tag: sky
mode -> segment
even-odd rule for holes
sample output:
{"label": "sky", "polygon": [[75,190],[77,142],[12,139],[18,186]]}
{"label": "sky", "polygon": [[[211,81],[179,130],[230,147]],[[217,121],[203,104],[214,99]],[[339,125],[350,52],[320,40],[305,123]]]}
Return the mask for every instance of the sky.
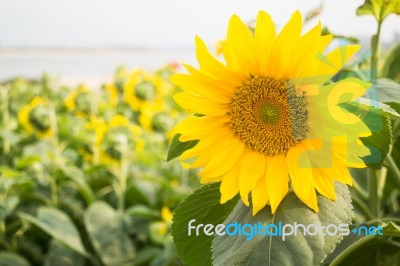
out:
{"label": "sky", "polygon": [[[359,17],[355,15],[356,8],[362,4],[364,0],[203,0],[89,0],[37,0],[33,1],[21,0],[0,0],[0,48],[23,47],[46,48],[151,48],[181,49],[185,47],[192,48],[194,43],[194,37],[197,33],[208,43],[214,43],[225,36],[228,19],[233,14],[237,14],[245,21],[250,21],[255,18],[258,10],[263,9],[270,13],[279,29],[288,19],[293,11],[300,10],[303,14],[323,3],[323,12],[319,18],[332,32],[343,35],[351,35],[367,38],[376,31],[376,25],[372,16]],[[387,42],[400,39],[400,17],[391,15],[383,25],[382,40]],[[315,24],[317,20],[313,20],[308,27]]]}

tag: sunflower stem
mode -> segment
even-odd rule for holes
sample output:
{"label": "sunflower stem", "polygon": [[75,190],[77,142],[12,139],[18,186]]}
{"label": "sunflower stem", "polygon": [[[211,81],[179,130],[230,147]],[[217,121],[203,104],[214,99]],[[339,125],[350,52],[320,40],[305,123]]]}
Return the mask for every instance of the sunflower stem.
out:
{"label": "sunflower stem", "polygon": [[393,179],[396,183],[396,186],[400,188],[400,170],[393,159],[391,155],[392,154],[389,154],[386,159],[388,166],[391,171],[393,178]]}
{"label": "sunflower stem", "polygon": [[3,86],[0,88],[1,90],[1,94],[2,110],[2,114],[3,126],[2,124],[3,129],[3,137],[2,135],[3,143],[3,155],[7,155],[10,151],[11,146],[9,141],[5,134],[4,133],[7,133],[9,129],[9,112],[8,97],[9,87],[7,86]]}
{"label": "sunflower stem", "polygon": [[367,200],[368,198],[368,192],[363,188],[361,186],[354,178],[352,181],[353,188],[357,191],[359,195],[363,200]]}
{"label": "sunflower stem", "polygon": [[57,116],[55,108],[53,105],[50,105],[49,112],[50,124],[52,135],[51,139],[54,155],[54,160],[52,163],[52,170],[49,175],[49,179],[52,197],[52,200],[56,207],[59,203],[58,196],[58,189],[56,177],[56,170],[58,167],[60,153],[59,150],[58,130],[57,121]]}
{"label": "sunflower stem", "polygon": [[358,195],[352,195],[352,199],[355,205],[357,205],[359,208],[363,213],[366,217],[366,220],[369,220],[374,219],[373,214],[370,209],[365,202],[361,199],[360,199]]}
{"label": "sunflower stem", "polygon": [[377,78],[378,67],[379,59],[378,61],[379,47],[379,42],[381,31],[382,24],[383,20],[382,19],[384,8],[382,7],[380,12],[380,16],[378,22],[377,20],[378,25],[377,32],[372,38],[371,43],[372,54],[371,63],[371,82],[375,82]]}
{"label": "sunflower stem", "polygon": [[129,155],[128,144],[126,140],[124,138],[124,141],[121,141],[120,144],[121,158],[120,167],[118,175],[119,180],[119,185],[118,206],[118,211],[123,212],[125,208],[125,195],[127,187],[127,181],[129,162]]}
{"label": "sunflower stem", "polygon": [[378,191],[378,178],[377,171],[372,169],[368,169],[367,171],[368,181],[369,201],[369,206],[371,211],[372,217],[370,218],[379,218],[379,207],[380,205]]}

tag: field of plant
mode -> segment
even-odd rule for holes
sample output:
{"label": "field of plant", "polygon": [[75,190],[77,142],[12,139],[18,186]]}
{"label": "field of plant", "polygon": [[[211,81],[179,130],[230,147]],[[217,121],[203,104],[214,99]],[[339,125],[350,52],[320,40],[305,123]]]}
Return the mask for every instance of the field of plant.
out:
{"label": "field of plant", "polygon": [[177,162],[166,162],[167,150],[171,136],[168,132],[183,114],[170,97],[178,89],[169,82],[169,78],[176,70],[176,66],[171,65],[152,72],[141,69],[132,70],[117,69],[113,83],[103,85],[102,89],[88,88],[84,85],[73,88],[63,86],[46,76],[39,80],[17,79],[3,82],[1,86],[1,116],[2,120],[0,183],[0,259],[0,265],[122,265],[126,263],[138,265],[163,265],[174,262],[176,258],[169,231],[172,216],[171,212],[198,184],[192,172],[181,168]]}
{"label": "field of plant", "polygon": [[[367,15],[376,22],[377,30],[366,47],[355,37],[334,34],[319,23],[307,27],[321,11],[317,9],[304,16],[297,10],[282,28],[276,27],[271,14],[261,10],[249,24],[234,14],[230,19],[226,36],[218,43],[217,51],[210,50],[200,36],[195,39],[198,66],[170,64],[155,70],[117,68],[112,81],[96,89],[83,84],[75,87],[66,86],[46,74],[39,79],[16,78],[0,82],[0,266],[173,266],[278,265],[385,266],[400,265],[400,42],[384,46],[380,42],[381,30],[388,15],[400,15],[400,0],[366,0],[356,11],[358,16]],[[281,229],[299,224],[304,227],[288,233]]]}

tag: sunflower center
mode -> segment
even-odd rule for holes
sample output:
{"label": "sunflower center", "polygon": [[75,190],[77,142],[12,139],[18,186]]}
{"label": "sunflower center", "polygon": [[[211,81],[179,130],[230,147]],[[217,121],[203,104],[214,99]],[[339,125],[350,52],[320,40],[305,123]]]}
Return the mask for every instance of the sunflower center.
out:
{"label": "sunflower center", "polygon": [[278,122],[279,120],[280,113],[278,108],[275,106],[267,102],[261,106],[259,111],[261,120],[266,123],[271,123],[273,124]]}
{"label": "sunflower center", "polygon": [[241,86],[236,92],[231,103],[229,113],[231,126],[235,134],[244,141],[247,146],[266,155],[286,154],[290,148],[305,138],[307,131],[307,116],[306,101],[304,95],[298,92],[296,88],[283,79],[277,80],[266,77],[252,77]]}

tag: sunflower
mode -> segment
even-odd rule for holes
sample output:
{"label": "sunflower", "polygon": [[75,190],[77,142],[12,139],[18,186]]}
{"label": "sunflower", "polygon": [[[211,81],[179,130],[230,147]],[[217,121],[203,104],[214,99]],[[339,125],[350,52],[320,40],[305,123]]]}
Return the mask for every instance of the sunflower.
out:
{"label": "sunflower", "polygon": [[192,114],[174,128],[174,133],[181,133],[179,141],[200,140],[195,147],[184,152],[179,158],[184,166],[203,169],[199,172],[201,183],[220,182],[221,203],[225,203],[239,193],[243,202],[249,207],[251,198],[253,216],[269,203],[273,214],[290,188],[294,191],[298,198],[313,210],[318,211],[316,192],[335,201],[334,180],[351,185],[351,177],[347,167],[362,168],[366,166],[361,158],[371,153],[358,138],[371,135],[370,129],[364,124],[361,118],[343,109],[341,103],[353,101],[364,93],[371,85],[355,79],[346,79],[334,84],[328,82],[360,47],[356,45],[343,46],[325,54],[326,47],[332,39],[331,35],[321,36],[321,23],[302,35],[302,15],[298,12],[294,13],[278,35],[270,16],[261,10],[257,16],[254,35],[237,15],[231,17],[222,54],[226,62],[221,62],[212,56],[201,39],[196,36],[196,54],[199,64],[199,70],[187,65],[188,74],[175,74],[171,81],[185,90],[174,96],[175,102]]}
{"label": "sunflower", "polygon": [[158,80],[154,78],[151,74],[144,70],[139,69],[132,72],[125,82],[123,87],[124,89],[124,100],[132,109],[136,111],[140,110],[143,105],[149,102],[154,102],[156,99],[158,87]]}
{"label": "sunflower", "polygon": [[51,137],[53,133],[51,129],[49,111],[48,101],[45,99],[37,96],[32,99],[30,103],[22,107],[18,114],[18,119],[20,123],[25,129],[28,133],[33,133],[39,138],[44,138]]}
{"label": "sunflower", "polygon": [[137,125],[131,123],[127,117],[118,114],[112,117],[107,123],[102,119],[92,116],[89,123],[87,125],[87,129],[91,130],[94,134],[94,142],[95,148],[99,150],[99,161],[105,164],[110,164],[121,161],[121,151],[122,145],[128,145],[129,149],[133,149],[136,154],[143,150],[145,144],[141,135],[141,128]]}
{"label": "sunflower", "polygon": [[68,96],[64,101],[64,103],[67,109],[72,112],[79,117],[85,117],[85,115],[90,114],[92,109],[91,105],[92,105],[90,97],[91,96],[88,87],[85,85],[80,85],[69,94]]}

